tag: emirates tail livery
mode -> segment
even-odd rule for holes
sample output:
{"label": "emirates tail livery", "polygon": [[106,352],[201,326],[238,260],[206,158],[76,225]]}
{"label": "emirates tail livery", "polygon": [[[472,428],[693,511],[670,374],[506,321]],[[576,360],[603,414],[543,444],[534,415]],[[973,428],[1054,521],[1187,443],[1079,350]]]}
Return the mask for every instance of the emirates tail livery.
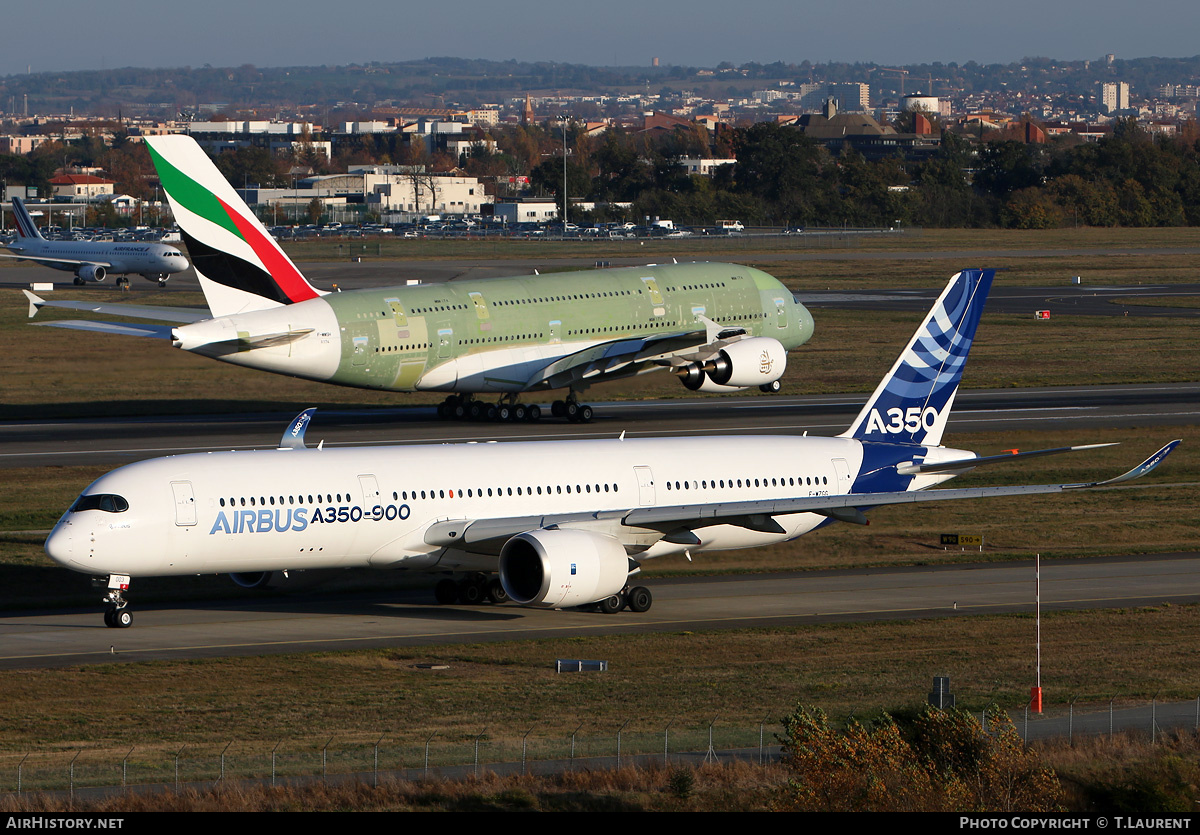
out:
{"label": "emirates tail livery", "polygon": [[275,450],[178,455],[131,464],[103,476],[90,485],[56,525],[44,546],[53,561],[107,581],[107,626],[128,627],[132,618],[124,595],[133,577],[229,572],[242,585],[263,585],[292,571],[358,567],[455,573],[436,588],[439,601],[494,599],[549,609],[593,605],[606,612],[649,609],[651,591],[632,582],[642,563],[664,555],[765,546],[790,540],[835,521],[866,524],[866,511],[881,505],[1065,492],[1131,480],[1152,471],[1180,442],[1175,440],[1126,474],[1100,482],[928,490],[981,465],[1091,447],[1072,447],[984,457],[940,444],[993,273],[969,269],[956,275],[849,429],[837,437],[727,436],[525,442],[331,449],[304,445],[312,410],[298,415]]}
{"label": "emirates tail livery", "polygon": [[310,284],[190,136],[147,137],[147,142],[206,299],[209,311],[49,301],[28,293],[31,318],[42,307],[58,307],[176,323],[144,326],[86,321],[46,322],[51,325],[165,339],[181,349],[247,367],[346,386],[393,391],[447,392],[440,416],[498,420],[538,420],[541,407],[519,401],[523,393],[567,390],[552,411],[571,420],[588,421],[593,411],[579,396],[594,383],[666,369],[692,391],[727,392],[757,387],[766,392],[778,392],[790,350],[806,343],[813,333],[813,318],[781,283],[763,271],[739,265],[711,263],[658,265],[410,286],[398,275],[397,286],[326,294]]}

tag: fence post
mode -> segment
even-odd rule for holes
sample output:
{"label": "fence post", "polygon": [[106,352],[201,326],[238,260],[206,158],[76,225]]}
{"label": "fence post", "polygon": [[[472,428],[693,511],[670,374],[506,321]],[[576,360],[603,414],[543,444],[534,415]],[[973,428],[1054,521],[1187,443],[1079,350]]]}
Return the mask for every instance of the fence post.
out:
{"label": "fence post", "polygon": [[522,741],[522,749],[521,772],[522,776],[526,775],[527,738],[537,724],[535,724],[524,734]]}
{"label": "fence post", "polygon": [[769,715],[764,717],[760,722],[759,747],[759,753],[758,762],[760,766],[764,763],[764,735],[765,725]]}
{"label": "fence post", "polygon": [[1151,740],[1152,744],[1156,744],[1156,731],[1157,727],[1156,716],[1156,705],[1157,697],[1162,690],[1156,692],[1152,698],[1151,732]]}
{"label": "fence post", "polygon": [[18,765],[18,780],[17,793],[19,797],[22,792],[22,779],[23,765],[30,753],[27,753],[22,759]]}
{"label": "fence post", "polygon": [[271,755],[271,785],[273,789],[276,785],[276,753],[278,748],[282,743],[281,739],[272,750]]}
{"label": "fence post", "polygon": [[705,762],[718,762],[713,743],[713,728],[719,716],[719,713],[710,723],[708,727],[708,749],[705,758]]}
{"label": "fence post", "polygon": [[617,739],[616,766],[618,770],[621,768],[622,740],[622,735],[625,728],[632,719],[628,719],[618,730]]}
{"label": "fence post", "polygon": [[232,743],[230,740],[220,754],[220,764],[219,783],[223,783],[225,779],[225,756],[228,749]]}
{"label": "fence post", "polygon": [[322,750],[322,783],[327,784],[327,749],[335,737],[331,736],[325,745]]}
{"label": "fence post", "polygon": [[381,736],[374,745],[373,770],[373,787],[378,789],[379,748],[384,735]]}
{"label": "fence post", "polygon": [[180,791],[179,762],[179,759],[182,753],[182,751],[186,749],[187,745],[186,744],[179,749],[174,758],[175,770],[175,789],[177,795]]}
{"label": "fence post", "polygon": [[69,764],[69,795],[72,805],[74,801],[74,765],[75,761],[82,752],[81,749],[72,759]]}
{"label": "fence post", "polygon": [[474,747],[475,752],[474,773],[475,778],[478,779],[479,775],[479,749],[481,737],[486,733],[487,727],[487,725],[476,737]]}
{"label": "fence post", "polygon": [[122,762],[122,787],[123,793],[127,793],[127,761],[135,749],[135,747],[131,747]]}
{"label": "fence post", "polygon": [[665,767],[668,764],[669,758],[669,729],[677,717],[673,717],[667,724],[664,730],[664,756],[663,763]]}
{"label": "fence post", "polygon": [[570,753],[569,760],[573,770],[573,765],[575,756],[576,742],[576,738],[584,723],[581,722],[579,726],[571,733]]}
{"label": "fence post", "polygon": [[436,731],[428,737],[425,744],[424,755],[424,772],[423,779],[428,780],[429,760],[429,747],[431,741],[436,734]]}

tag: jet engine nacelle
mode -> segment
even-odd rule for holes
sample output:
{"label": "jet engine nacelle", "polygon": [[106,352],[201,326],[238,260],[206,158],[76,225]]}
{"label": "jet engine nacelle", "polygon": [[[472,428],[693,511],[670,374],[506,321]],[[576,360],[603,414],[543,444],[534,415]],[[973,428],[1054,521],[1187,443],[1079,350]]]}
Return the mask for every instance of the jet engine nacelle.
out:
{"label": "jet engine nacelle", "polygon": [[504,589],[512,600],[518,604],[538,608],[565,608],[598,602],[618,593],[624,588],[632,566],[623,546],[613,537],[583,531],[563,530],[538,530],[520,534],[509,539],[500,551],[499,576]]}
{"label": "jet engine nacelle", "polygon": [[287,580],[281,572],[259,572],[230,573],[229,577],[237,586],[247,589],[263,589],[276,588]]}
{"label": "jet engine nacelle", "polygon": [[76,273],[79,278],[85,281],[98,282],[103,282],[107,276],[107,272],[104,266],[97,265],[86,265],[79,268]]}
{"label": "jet engine nacelle", "polygon": [[787,352],[779,341],[766,337],[755,337],[736,342],[720,350],[707,373],[713,383],[724,386],[743,387],[760,386],[777,381],[782,377],[786,368]]}
{"label": "jet engine nacelle", "polygon": [[684,386],[692,391],[711,393],[724,393],[740,391],[745,387],[719,385],[713,382],[700,366],[694,363],[685,366],[679,376]]}

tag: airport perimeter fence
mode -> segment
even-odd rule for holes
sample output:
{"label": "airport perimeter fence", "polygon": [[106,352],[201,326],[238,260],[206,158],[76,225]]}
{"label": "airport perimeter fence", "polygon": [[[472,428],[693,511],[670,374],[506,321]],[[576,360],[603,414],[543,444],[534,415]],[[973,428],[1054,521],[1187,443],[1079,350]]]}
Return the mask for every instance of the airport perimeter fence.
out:
{"label": "airport perimeter fence", "polygon": [[[783,728],[774,713],[755,725],[730,726],[715,718],[704,726],[673,721],[662,727],[647,730],[646,723],[632,718],[614,730],[599,735],[582,723],[572,734],[538,735],[536,725],[525,729],[451,728],[401,740],[386,732],[373,739],[331,736],[320,740],[227,741],[169,747],[165,745],[47,751],[0,755],[0,793],[68,792],[72,797],[109,795],[122,792],[204,790],[230,783],[270,786],[354,780],[377,786],[383,780],[428,780],[479,777],[486,772],[505,775],[561,773],[565,771],[611,769],[629,765],[670,767],[709,761],[765,763],[777,760],[781,749],[776,736]],[[1115,696],[1106,710],[1078,711],[1073,700],[1050,706],[1040,715],[1030,714],[1028,705],[1008,711],[1016,730],[1026,742],[1138,736],[1154,742],[1172,732],[1200,732],[1200,698],[1191,701],[1115,707]],[[830,718],[835,725],[844,725],[852,716]]]}
{"label": "airport perimeter fence", "polygon": [[166,790],[248,781],[265,786],[353,778],[376,785],[380,779],[443,779],[479,776],[485,772],[508,774],[544,774],[576,769],[609,769],[635,764],[673,764],[738,760],[762,763],[779,755],[775,736],[781,729],[775,716],[754,727],[725,727],[715,720],[704,728],[674,723],[655,730],[633,730],[633,719],[608,734],[592,734],[583,726],[567,736],[538,736],[534,727],[519,730],[487,728],[468,731],[458,728],[428,734],[422,740],[397,740],[389,733],[372,740],[329,737],[323,740],[235,741],[170,748],[166,746],[64,750],[0,756],[0,793],[68,792],[72,794],[146,789],[153,786]]}

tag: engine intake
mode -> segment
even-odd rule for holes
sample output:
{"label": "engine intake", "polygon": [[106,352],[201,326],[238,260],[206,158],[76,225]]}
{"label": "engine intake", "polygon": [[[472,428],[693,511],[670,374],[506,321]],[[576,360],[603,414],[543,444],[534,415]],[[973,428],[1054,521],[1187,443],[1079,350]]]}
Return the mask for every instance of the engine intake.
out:
{"label": "engine intake", "polygon": [[518,604],[538,608],[564,608],[598,602],[623,590],[633,565],[621,544],[613,537],[583,531],[563,530],[538,530],[523,533],[508,539],[501,551],[499,565],[500,580],[509,597]]}
{"label": "engine intake", "polygon": [[712,382],[718,385],[740,387],[760,386],[779,380],[786,370],[787,352],[779,341],[766,337],[755,337],[736,342],[719,351],[707,373]]}
{"label": "engine intake", "polygon": [[86,265],[79,268],[76,274],[85,281],[103,282],[107,276],[107,272],[104,266],[97,265]]}

